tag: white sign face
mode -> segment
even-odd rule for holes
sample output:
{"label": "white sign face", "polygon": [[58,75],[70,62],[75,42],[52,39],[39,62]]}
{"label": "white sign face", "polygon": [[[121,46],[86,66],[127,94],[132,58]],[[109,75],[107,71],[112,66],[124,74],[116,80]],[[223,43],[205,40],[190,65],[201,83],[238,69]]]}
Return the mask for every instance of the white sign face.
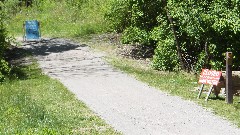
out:
{"label": "white sign face", "polygon": [[218,85],[218,83],[222,74],[222,72],[220,71],[206,69],[202,69],[202,71],[199,79],[199,83],[204,84]]}

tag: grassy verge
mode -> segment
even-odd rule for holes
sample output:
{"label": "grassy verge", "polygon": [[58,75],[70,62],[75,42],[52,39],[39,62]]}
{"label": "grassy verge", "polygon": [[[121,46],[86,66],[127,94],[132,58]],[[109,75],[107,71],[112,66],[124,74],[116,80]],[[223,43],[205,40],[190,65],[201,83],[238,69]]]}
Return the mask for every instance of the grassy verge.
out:
{"label": "grassy verge", "polygon": [[98,50],[103,51],[108,54],[106,59],[110,63],[115,67],[133,76],[139,80],[144,82],[162,91],[164,91],[172,95],[180,96],[184,99],[193,101],[213,112],[218,115],[228,119],[239,127],[240,127],[240,97],[234,97],[234,103],[231,105],[227,105],[223,97],[218,99],[212,94],[209,101],[207,102],[204,100],[206,96],[204,93],[199,100],[196,99],[198,92],[194,89],[200,85],[196,83],[198,82],[196,75],[191,74],[182,72],[177,73],[175,72],[162,72],[151,69],[149,65],[143,64],[137,60],[130,59],[117,56],[113,53],[116,48],[115,46],[110,46],[103,43],[99,44],[95,44],[91,46]]}
{"label": "grassy verge", "polygon": [[11,79],[7,82],[0,85],[0,122],[0,134],[118,134],[108,125],[91,111],[87,108],[85,104],[77,100],[75,96],[66,89],[61,83],[56,80],[51,79],[47,76],[42,74],[35,61],[32,64],[13,68],[13,73],[15,77]]}
{"label": "grassy verge", "polygon": [[[90,34],[101,33],[108,31],[109,27],[104,18],[104,13],[108,10],[111,0],[92,0],[83,2],[79,1],[79,4],[76,0],[75,3],[72,1],[67,2],[67,0],[57,1],[45,0],[38,4],[34,3],[32,7],[27,8],[23,7],[17,12],[13,14],[9,14],[9,19],[6,24],[9,31],[11,35],[18,36],[23,36],[23,25],[24,21],[29,20],[36,20],[40,21],[41,25],[41,31],[43,37],[72,37],[85,36]],[[72,2],[72,4],[68,4]]]}

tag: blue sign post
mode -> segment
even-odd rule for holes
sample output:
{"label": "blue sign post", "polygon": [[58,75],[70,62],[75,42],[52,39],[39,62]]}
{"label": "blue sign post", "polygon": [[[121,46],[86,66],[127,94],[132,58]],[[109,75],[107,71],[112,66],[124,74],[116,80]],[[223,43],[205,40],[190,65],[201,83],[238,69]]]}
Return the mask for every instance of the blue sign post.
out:
{"label": "blue sign post", "polygon": [[40,30],[40,23],[36,20],[32,20],[28,21],[25,21],[24,26],[24,41],[35,40],[40,40],[41,35]]}

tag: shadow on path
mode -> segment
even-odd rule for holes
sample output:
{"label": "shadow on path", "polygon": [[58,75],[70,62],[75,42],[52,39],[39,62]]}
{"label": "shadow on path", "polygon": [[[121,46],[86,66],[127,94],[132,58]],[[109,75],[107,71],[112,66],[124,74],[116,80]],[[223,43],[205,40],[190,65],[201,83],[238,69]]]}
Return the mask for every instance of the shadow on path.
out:
{"label": "shadow on path", "polygon": [[88,46],[84,44],[81,45],[72,41],[66,39],[51,38],[47,39],[43,39],[40,41],[23,42],[24,51],[25,50],[32,52],[33,55],[38,56],[45,56],[50,54],[51,53],[60,53],[66,51],[73,50],[79,47],[84,47]]}
{"label": "shadow on path", "polygon": [[[27,79],[31,76],[27,75],[30,73],[26,73],[25,69],[28,65],[32,63],[32,59],[28,56],[47,56],[52,53],[60,53],[72,50],[77,50],[87,46],[88,45],[83,44],[81,45],[70,40],[64,39],[54,38],[50,38],[46,39],[46,38],[39,41],[34,41],[22,42],[20,41],[22,45],[20,46],[13,46],[6,51],[5,56],[6,59],[10,64],[12,68],[10,77],[13,79],[17,77],[19,79]],[[38,69],[36,69],[36,72],[39,72]],[[32,71],[35,72],[35,69]]]}
{"label": "shadow on path", "polygon": [[24,44],[24,48],[30,52],[32,52],[33,56],[36,56],[44,72],[49,75],[56,78],[77,78],[97,76],[104,76],[106,77],[115,74],[117,74],[115,70],[111,68],[109,68],[109,66],[102,58],[104,55],[100,53],[95,53],[91,52],[87,45],[83,44],[74,43],[73,41],[66,39],[59,39],[55,38],[57,39],[45,39],[40,42],[28,42]]}

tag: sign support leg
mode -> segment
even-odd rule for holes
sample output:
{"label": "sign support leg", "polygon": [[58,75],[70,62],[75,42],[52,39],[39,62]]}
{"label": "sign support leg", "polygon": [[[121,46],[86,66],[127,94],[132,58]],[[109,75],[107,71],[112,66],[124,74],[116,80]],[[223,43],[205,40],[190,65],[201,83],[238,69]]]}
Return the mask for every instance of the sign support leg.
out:
{"label": "sign support leg", "polygon": [[214,86],[213,84],[210,88],[206,98],[205,101],[208,101],[208,99],[214,87]]}
{"label": "sign support leg", "polygon": [[199,92],[197,99],[199,99],[202,93],[204,86],[204,84],[202,84],[200,89]]}

